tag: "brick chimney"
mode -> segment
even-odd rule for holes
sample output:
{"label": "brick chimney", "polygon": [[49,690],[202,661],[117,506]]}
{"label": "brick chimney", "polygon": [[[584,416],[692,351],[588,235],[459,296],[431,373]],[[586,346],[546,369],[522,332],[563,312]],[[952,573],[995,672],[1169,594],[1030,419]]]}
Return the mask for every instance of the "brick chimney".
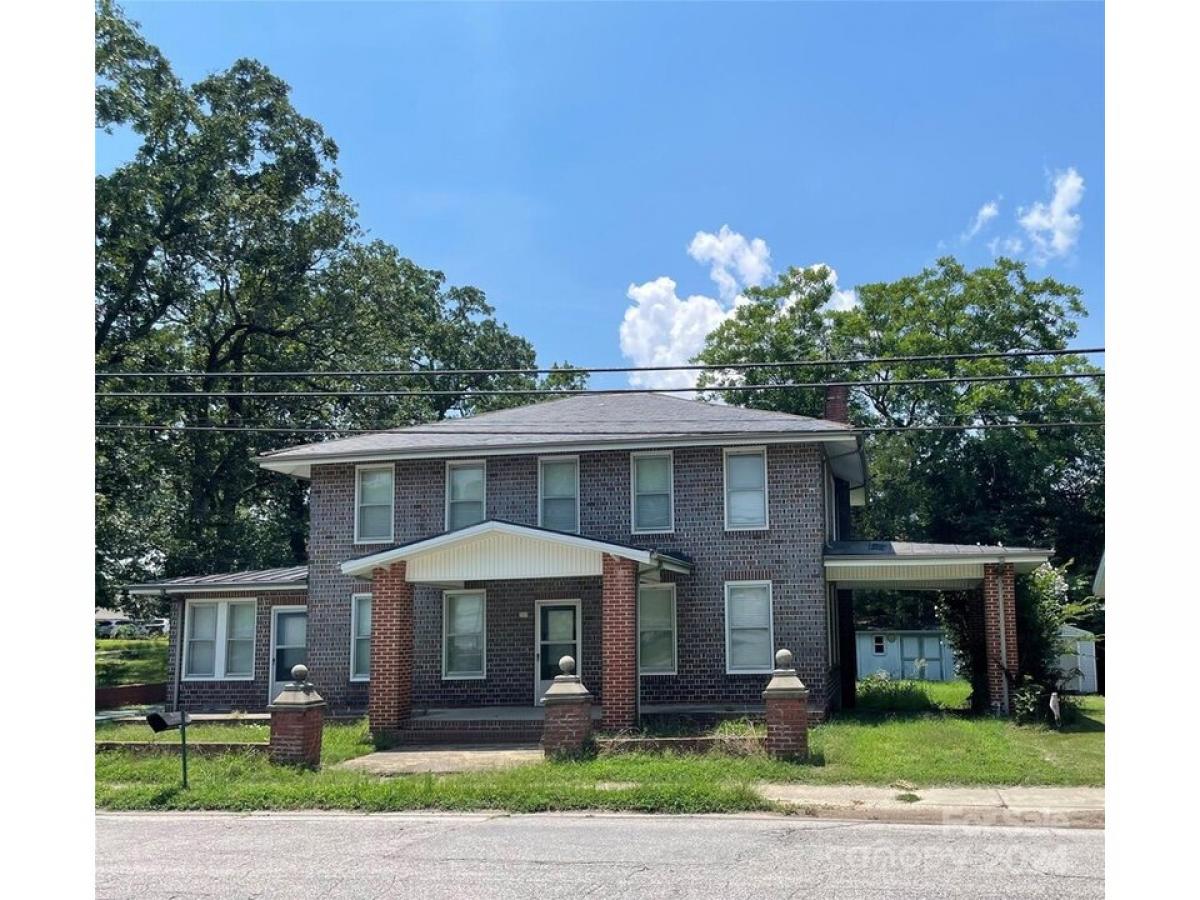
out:
{"label": "brick chimney", "polygon": [[823,419],[849,424],[848,403],[849,387],[842,385],[830,385],[825,388]]}

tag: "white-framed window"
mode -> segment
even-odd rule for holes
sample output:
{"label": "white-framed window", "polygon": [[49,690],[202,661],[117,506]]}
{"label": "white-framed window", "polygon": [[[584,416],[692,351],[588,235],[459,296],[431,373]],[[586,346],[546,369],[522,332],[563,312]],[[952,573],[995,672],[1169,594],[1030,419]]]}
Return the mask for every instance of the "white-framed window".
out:
{"label": "white-framed window", "polygon": [[231,599],[218,601],[202,600],[188,600],[185,605],[183,680],[249,680],[253,678],[256,637],[257,603],[255,599]]}
{"label": "white-framed window", "polygon": [[665,533],[673,531],[673,455],[671,451],[631,453],[631,529],[633,533]]}
{"label": "white-framed window", "polygon": [[443,592],[443,633],[442,678],[448,680],[482,679],[486,677],[486,595],[484,591],[472,590],[457,590]]}
{"label": "white-framed window", "polygon": [[639,675],[676,675],[677,646],[675,584],[640,585],[638,601],[638,651]]}
{"label": "white-framed window", "polygon": [[351,651],[350,680],[354,682],[365,682],[370,680],[370,661],[372,618],[372,595],[368,593],[352,594],[351,601]]}
{"label": "white-framed window", "polygon": [[362,465],[356,467],[355,504],[355,535],[354,540],[356,544],[378,543],[392,543],[394,535],[394,464]]}
{"label": "white-framed window", "polygon": [[772,583],[768,581],[732,581],[725,583],[726,654],[727,674],[748,673],[770,673],[774,666],[772,599]]}
{"label": "white-framed window", "polygon": [[837,496],[835,480],[828,463],[823,465],[824,473],[824,496],[826,535],[826,540],[833,541],[839,540],[837,524]]}
{"label": "white-framed window", "polygon": [[724,451],[725,530],[746,530],[763,529],[768,528],[767,454],[765,447],[728,449]]}
{"label": "white-framed window", "polygon": [[452,530],[469,526],[483,521],[486,517],[486,465],[484,460],[473,460],[469,461],[448,461],[446,467],[446,530]]}
{"label": "white-framed window", "polygon": [[579,533],[579,457],[539,457],[539,526],[552,530],[574,533]]}
{"label": "white-framed window", "polygon": [[883,635],[873,635],[873,654],[877,656],[881,656],[885,654],[885,639]]}

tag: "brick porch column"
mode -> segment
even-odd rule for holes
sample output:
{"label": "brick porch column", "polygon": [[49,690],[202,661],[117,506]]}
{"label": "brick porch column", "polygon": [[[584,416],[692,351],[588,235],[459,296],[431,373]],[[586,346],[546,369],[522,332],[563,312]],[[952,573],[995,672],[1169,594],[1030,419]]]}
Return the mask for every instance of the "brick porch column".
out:
{"label": "brick porch column", "polygon": [[372,574],[372,626],[368,715],[371,732],[377,732],[397,728],[410,717],[412,692],[413,615],[413,585],[406,580],[406,562],[401,561],[384,568],[375,569]]}
{"label": "brick porch column", "polygon": [[983,619],[989,705],[995,711],[1006,715],[1010,710],[1009,687],[1005,672],[1014,677],[1018,670],[1018,652],[1016,623],[1015,578],[1013,565],[1002,564],[985,564],[982,591]]}
{"label": "brick porch column", "polygon": [[602,651],[601,684],[602,725],[606,729],[617,730],[636,726],[638,714],[637,637],[636,611],[637,597],[637,567],[634,561],[603,553],[603,574],[601,616]]}

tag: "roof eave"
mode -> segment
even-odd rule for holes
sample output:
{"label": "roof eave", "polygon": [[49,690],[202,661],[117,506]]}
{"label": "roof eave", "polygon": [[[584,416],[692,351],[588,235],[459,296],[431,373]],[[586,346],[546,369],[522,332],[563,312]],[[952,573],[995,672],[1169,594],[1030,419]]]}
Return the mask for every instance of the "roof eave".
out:
{"label": "roof eave", "polygon": [[636,440],[624,438],[607,441],[586,440],[545,442],[505,447],[468,446],[405,450],[401,449],[388,449],[339,454],[309,454],[289,456],[260,456],[254,460],[262,468],[302,478],[310,478],[312,465],[376,462],[392,460],[525,455],[543,453],[576,452],[595,450],[641,449],[692,446],[725,446],[747,444],[823,443],[855,441],[859,455],[862,451],[861,437],[857,432],[830,429],[810,432],[731,432],[698,436],[664,434]]}

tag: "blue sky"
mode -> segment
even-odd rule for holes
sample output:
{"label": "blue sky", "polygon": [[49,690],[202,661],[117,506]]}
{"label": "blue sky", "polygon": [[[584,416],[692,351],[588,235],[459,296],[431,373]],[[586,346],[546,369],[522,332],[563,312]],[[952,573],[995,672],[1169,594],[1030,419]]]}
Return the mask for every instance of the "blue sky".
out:
{"label": "blue sky", "polygon": [[[339,145],[344,188],[359,203],[362,225],[422,265],[443,270],[452,283],[479,285],[513,329],[533,340],[541,359],[596,365],[679,361],[729,308],[740,289],[790,265],[825,263],[836,269],[840,302],[853,302],[853,285],[912,274],[946,252],[977,266],[1002,249],[1029,260],[1031,269],[1081,286],[1091,315],[1082,325],[1079,344],[1103,344],[1103,6],[1091,3],[574,5],[128,3],[126,9],[189,82],[245,56],[259,58],[292,85],[296,107],[320,122]],[[96,165],[105,170],[130,149],[122,138],[99,138]]]}

